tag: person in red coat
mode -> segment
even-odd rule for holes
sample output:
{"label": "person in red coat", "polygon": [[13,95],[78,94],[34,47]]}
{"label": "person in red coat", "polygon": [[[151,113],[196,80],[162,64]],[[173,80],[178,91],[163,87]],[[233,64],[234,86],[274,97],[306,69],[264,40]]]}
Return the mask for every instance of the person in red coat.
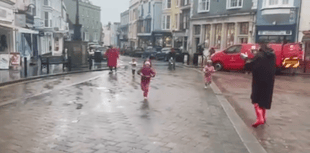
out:
{"label": "person in red coat", "polygon": [[118,53],[117,49],[112,48],[112,46],[109,46],[109,48],[106,52],[105,55],[107,58],[107,64],[110,69],[110,73],[113,73],[113,69],[114,67],[116,73],[117,69],[117,60],[119,57],[119,51]]}

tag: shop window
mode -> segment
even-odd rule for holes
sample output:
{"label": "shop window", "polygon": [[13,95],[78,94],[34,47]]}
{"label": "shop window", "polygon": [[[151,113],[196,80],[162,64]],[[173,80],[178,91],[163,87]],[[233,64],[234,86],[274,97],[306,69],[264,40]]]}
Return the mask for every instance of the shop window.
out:
{"label": "shop window", "polygon": [[227,0],[227,9],[242,8],[243,2],[243,0]]}
{"label": "shop window", "polygon": [[234,44],[235,30],[235,24],[233,23],[229,23],[231,24],[227,24],[227,28],[226,43],[226,47],[231,46]]}
{"label": "shop window", "polygon": [[215,38],[213,39],[215,39],[214,43],[216,48],[221,48],[222,33],[222,24],[219,24],[215,25]]}
{"label": "shop window", "polygon": [[243,35],[248,35],[249,29],[249,23],[240,23],[240,34]]}
{"label": "shop window", "polygon": [[211,25],[206,25],[205,28],[206,32],[205,30],[205,42],[204,40],[205,44],[205,48],[208,48],[206,49],[210,48],[210,44],[211,32]]}
{"label": "shop window", "polygon": [[243,43],[247,44],[248,42],[248,38],[246,37],[239,38],[239,41],[240,39],[239,43]]}

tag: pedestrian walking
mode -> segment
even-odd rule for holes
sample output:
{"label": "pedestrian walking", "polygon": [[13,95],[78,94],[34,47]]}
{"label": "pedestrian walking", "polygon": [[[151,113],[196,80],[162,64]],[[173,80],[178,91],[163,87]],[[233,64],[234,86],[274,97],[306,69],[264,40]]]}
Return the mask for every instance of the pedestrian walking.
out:
{"label": "pedestrian walking", "polygon": [[145,61],[142,68],[137,72],[140,76],[141,74],[141,89],[143,92],[144,99],[147,100],[148,98],[149,89],[150,83],[152,77],[155,77],[156,73],[155,71],[151,66],[151,62],[149,61]]}
{"label": "pedestrian walking", "polygon": [[271,107],[273,93],[275,78],[276,69],[275,64],[275,55],[273,49],[272,49],[268,47],[266,42],[260,42],[260,48],[253,59],[249,60],[247,56],[248,55],[242,54],[242,58],[246,59],[245,69],[251,71],[252,71],[252,90],[251,99],[254,106],[257,118],[255,123],[251,126],[256,127],[266,122],[266,109],[270,109]]}
{"label": "pedestrian walking", "polygon": [[208,87],[212,82],[212,73],[216,72],[215,71],[214,67],[212,66],[212,62],[213,61],[210,60],[206,61],[206,64],[203,70],[204,74],[205,88],[209,88]]}
{"label": "pedestrian walking", "polygon": [[119,57],[119,51],[118,53],[117,49],[111,47],[113,46],[109,46],[109,48],[106,52],[105,55],[107,58],[107,64],[110,69],[110,74],[114,73],[113,72],[113,67],[115,70],[116,73],[117,71],[117,60]]}
{"label": "pedestrian walking", "polygon": [[132,68],[132,76],[134,77],[135,76],[136,66],[137,68],[137,63],[135,59],[131,59],[133,60],[130,62],[130,64]]}

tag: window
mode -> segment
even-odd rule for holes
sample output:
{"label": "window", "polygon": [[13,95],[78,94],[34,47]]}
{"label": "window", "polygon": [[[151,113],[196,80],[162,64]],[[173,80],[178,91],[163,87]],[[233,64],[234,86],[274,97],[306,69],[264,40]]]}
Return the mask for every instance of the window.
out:
{"label": "window", "polygon": [[200,25],[196,25],[194,26],[195,34],[196,35],[200,35],[201,30],[201,26]]}
{"label": "window", "polygon": [[215,47],[220,48],[221,48],[221,42],[222,38],[221,40],[222,36],[222,24],[216,24],[215,27],[215,34],[214,41]]}
{"label": "window", "polygon": [[44,0],[44,5],[49,6],[50,6],[50,0]]}
{"label": "window", "polygon": [[206,25],[205,28],[205,42],[204,40],[205,44],[205,48],[209,49],[210,45],[211,30],[211,25]]}
{"label": "window", "polygon": [[148,12],[149,14],[151,11],[151,2],[148,3],[148,9],[149,7]]}
{"label": "window", "polygon": [[175,14],[175,29],[178,29],[178,14]]}
{"label": "window", "polygon": [[243,0],[227,0],[227,9],[241,8],[243,4]]}
{"label": "window", "polygon": [[167,8],[171,8],[171,0],[167,0]]}
{"label": "window", "polygon": [[252,3],[252,9],[257,9],[257,6],[258,0],[252,0],[253,5]]}
{"label": "window", "polygon": [[278,5],[278,0],[269,0],[269,5]]}
{"label": "window", "polygon": [[167,9],[171,8],[171,0],[164,0],[164,4],[163,2],[164,6],[163,4],[163,9]]}
{"label": "window", "polygon": [[189,0],[183,0],[183,4],[184,6],[189,4]]}
{"label": "window", "polygon": [[263,6],[266,7],[274,7],[285,6],[292,5],[292,0],[264,0],[263,2]]}
{"label": "window", "polygon": [[175,0],[176,6],[179,7],[179,0]]}
{"label": "window", "polygon": [[170,15],[164,15],[163,18],[163,30],[169,30],[170,28]]}
{"label": "window", "polygon": [[49,24],[49,12],[45,12],[45,16],[44,19],[45,23],[45,27],[50,27]]}
{"label": "window", "polygon": [[243,46],[238,45],[237,46],[233,46],[229,48],[225,51],[225,53],[230,54],[239,53],[241,51],[241,47]]}
{"label": "window", "polygon": [[249,23],[245,22],[247,23],[240,23],[240,34],[243,35],[248,35],[249,29]]}
{"label": "window", "polygon": [[206,12],[210,10],[210,0],[199,0],[198,7],[198,9],[199,7],[198,12]]}
{"label": "window", "polygon": [[227,24],[227,28],[226,43],[227,48],[228,46],[232,46],[234,44],[235,30],[235,25],[234,23],[231,23]]}

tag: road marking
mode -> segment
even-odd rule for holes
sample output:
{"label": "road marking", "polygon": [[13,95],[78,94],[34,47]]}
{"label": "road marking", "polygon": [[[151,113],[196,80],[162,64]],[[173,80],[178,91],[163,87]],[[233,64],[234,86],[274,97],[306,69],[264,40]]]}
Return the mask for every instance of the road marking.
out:
{"label": "road marking", "polygon": [[45,94],[46,94],[53,91],[62,89],[70,87],[76,85],[86,82],[93,80],[94,80],[103,76],[103,75],[107,75],[105,74],[101,74],[101,75],[88,79],[81,81],[77,82],[67,85],[61,87],[55,88],[51,90],[46,90],[40,93],[26,97],[27,98],[18,98],[6,101],[7,102],[2,102],[0,103],[0,107],[13,103],[19,100],[25,100],[35,97]]}
{"label": "road marking", "polygon": [[[251,132],[244,122],[229,102],[224,96],[223,94],[214,82],[211,84],[211,88],[215,94],[221,105],[235,129],[241,140],[247,149],[249,153],[267,153],[267,152],[262,146],[257,139]],[[183,68],[191,69],[203,74],[203,72],[194,68],[190,68],[184,67]]]}

